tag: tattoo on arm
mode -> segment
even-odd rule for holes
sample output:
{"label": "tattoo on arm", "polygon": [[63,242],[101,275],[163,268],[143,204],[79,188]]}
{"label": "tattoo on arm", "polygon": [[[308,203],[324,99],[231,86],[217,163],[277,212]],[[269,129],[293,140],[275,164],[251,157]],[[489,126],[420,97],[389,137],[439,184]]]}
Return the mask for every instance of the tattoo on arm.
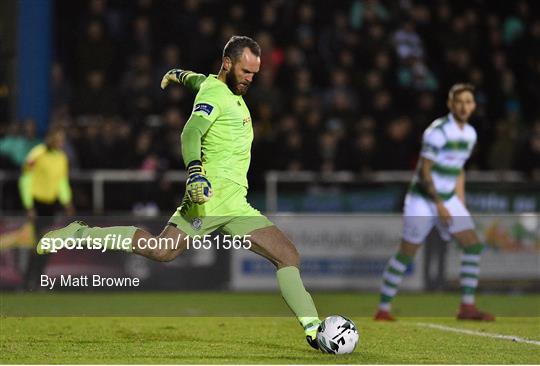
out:
{"label": "tattoo on arm", "polygon": [[431,172],[434,162],[428,159],[422,158],[420,177],[422,186],[426,194],[435,202],[439,202],[440,200],[434,185],[432,176]]}

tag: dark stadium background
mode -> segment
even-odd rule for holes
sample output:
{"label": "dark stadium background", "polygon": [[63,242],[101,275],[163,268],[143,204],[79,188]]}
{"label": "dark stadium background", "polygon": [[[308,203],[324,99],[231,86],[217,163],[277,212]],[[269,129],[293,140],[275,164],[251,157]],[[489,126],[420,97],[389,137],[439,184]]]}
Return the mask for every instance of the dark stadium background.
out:
{"label": "dark stadium background", "polygon": [[[80,214],[109,216],[120,212],[135,217],[159,215],[150,225],[156,229],[177,208],[183,194],[185,174],[180,152],[180,132],[190,113],[194,96],[180,87],[158,88],[164,72],[177,67],[207,74],[219,71],[222,46],[233,33],[253,36],[262,46],[262,68],[246,98],[252,114],[255,135],[250,173],[250,202],[264,212],[339,213],[399,213],[403,197],[417,160],[422,131],[436,118],[447,113],[446,97],[449,87],[458,81],[475,84],[478,108],[471,122],[478,131],[479,141],[468,165],[468,205],[474,213],[515,214],[540,211],[540,36],[539,3],[535,1],[387,1],[383,0],[319,1],[88,0],[2,0],[0,6],[0,211],[4,215],[23,215],[16,183],[22,160],[50,126],[60,126],[68,133],[66,151],[69,155],[75,206]],[[179,270],[191,260],[180,258]],[[3,260],[16,261],[10,251]],[[152,264],[157,271],[165,270],[158,264]]]}

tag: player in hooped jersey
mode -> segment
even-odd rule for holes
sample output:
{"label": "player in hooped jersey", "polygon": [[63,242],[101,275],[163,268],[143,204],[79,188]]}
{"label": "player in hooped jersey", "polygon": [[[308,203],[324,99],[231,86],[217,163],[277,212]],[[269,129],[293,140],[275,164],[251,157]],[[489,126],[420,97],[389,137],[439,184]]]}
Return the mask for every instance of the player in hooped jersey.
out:
{"label": "player in hooped jersey", "polygon": [[450,234],[456,239],[462,250],[460,278],[461,292],[461,303],[457,318],[464,320],[474,320],[493,321],[494,315],[478,310],[475,305],[475,295],[479,274],[479,263],[483,246],[476,233],[474,223],[466,206],[464,185],[465,179],[464,165],[471,154],[477,139],[476,130],[467,122],[475,109],[474,88],[469,84],[456,84],[449,90],[447,105],[451,113],[434,121],[424,132],[421,152],[416,172],[405,199],[404,207],[402,239],[398,252],[389,260],[383,274],[378,311],[375,315],[375,320],[396,320],[390,313],[391,303],[397,292],[407,267],[413,260],[415,254],[433,227],[437,227],[443,238],[450,239]]}

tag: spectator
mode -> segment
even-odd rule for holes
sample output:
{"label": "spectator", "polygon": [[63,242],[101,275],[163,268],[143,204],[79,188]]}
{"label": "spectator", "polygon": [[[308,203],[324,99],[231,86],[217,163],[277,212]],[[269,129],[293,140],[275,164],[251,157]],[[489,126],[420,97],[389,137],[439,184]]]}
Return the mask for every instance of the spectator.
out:
{"label": "spectator", "polygon": [[86,76],[86,84],[80,88],[75,99],[74,113],[77,115],[104,115],[109,116],[114,114],[117,108],[115,98],[115,94],[112,89],[108,88],[105,84],[105,73],[101,70],[92,70]]}
{"label": "spectator", "polygon": [[276,113],[281,113],[283,100],[283,92],[278,89],[275,85],[274,79],[275,75],[271,69],[263,69],[258,76],[257,82],[255,84],[247,97],[250,102],[256,105],[263,103],[269,104]]}
{"label": "spectator", "polygon": [[397,55],[401,61],[406,61],[410,59],[422,59],[424,56],[424,48],[420,37],[415,30],[414,24],[411,20],[405,20],[402,24],[401,28],[397,30],[393,36],[393,42]]}
{"label": "spectator", "polygon": [[97,20],[92,20],[87,26],[84,38],[79,42],[78,47],[77,55],[76,59],[78,63],[78,81],[84,81],[89,73],[93,70],[102,70],[105,76],[109,76],[114,60],[114,48],[112,40],[109,39],[105,33],[103,23]]}
{"label": "spectator", "polygon": [[319,169],[322,172],[329,172],[336,171],[337,166],[338,146],[338,139],[335,133],[329,132],[324,132],[320,138],[320,143],[319,147],[321,158],[321,165]]}
{"label": "spectator", "polygon": [[67,109],[70,104],[72,100],[72,93],[71,88],[65,77],[64,71],[62,66],[58,63],[54,63],[52,67],[51,74],[51,81],[52,107],[53,111],[60,109]]}
{"label": "spectator", "polygon": [[21,125],[17,124],[12,124],[8,126],[6,135],[0,138],[0,168],[2,169],[15,170],[20,168],[24,162],[24,160],[31,149],[41,142],[37,137],[37,130],[35,122],[33,119],[26,119]]}
{"label": "spectator", "polygon": [[488,164],[488,168],[494,170],[509,170],[514,162],[516,153],[517,132],[515,124],[505,120],[500,120],[495,123],[496,134],[495,135],[495,140],[490,149]]}
{"label": "spectator", "polygon": [[525,140],[522,148],[518,156],[517,163],[519,169],[529,176],[533,180],[540,181],[540,119],[537,119],[534,124],[531,132]]}
{"label": "spectator", "polygon": [[181,63],[180,53],[180,49],[174,44],[167,44],[162,51],[162,56],[160,61],[153,75],[155,80],[160,80],[166,72],[172,69],[176,68],[180,68]]}
{"label": "spectator", "polygon": [[[534,172],[531,166],[524,167],[520,158],[495,162],[493,155],[512,141],[527,141],[513,156],[534,156],[535,138],[525,135],[539,114],[540,82],[540,22],[532,17],[537,4],[524,0],[493,5],[489,3],[459,4],[447,1],[436,3],[403,1],[394,3],[377,0],[353,1],[349,3],[262,1],[256,5],[242,1],[219,7],[215,1],[186,0],[182,2],[142,0],[127,2],[92,0],[71,18],[58,17],[58,30],[72,29],[74,24],[83,24],[80,38],[64,31],[55,32],[56,45],[75,44],[61,50],[51,71],[53,102],[52,119],[65,125],[83,169],[130,166],[157,169],[182,166],[177,139],[186,117],[191,111],[194,94],[183,87],[159,88],[159,80],[167,70],[177,67],[207,74],[216,72],[221,58],[218,51],[231,35],[241,33],[255,37],[263,48],[263,66],[246,98],[254,121],[253,168],[260,180],[266,169],[310,169],[327,171],[345,168],[363,172],[372,169],[412,169],[411,154],[418,148],[422,130],[444,110],[448,86],[456,82],[472,82],[476,87],[477,111],[473,118],[479,139],[473,163],[479,168],[512,167]],[[126,147],[128,154],[105,158],[104,153],[115,144],[124,144],[130,139],[137,140],[136,147]],[[268,151],[288,150],[296,163],[289,165],[283,156],[267,160]],[[376,159],[385,150],[399,157],[393,167]],[[10,131],[8,141],[22,133]],[[492,121],[507,121],[496,128]],[[115,52],[115,45],[123,45],[121,52]]]}
{"label": "spectator", "polygon": [[401,116],[391,121],[386,129],[385,138],[381,140],[378,152],[378,168],[384,170],[412,170],[415,164],[414,158],[416,150],[417,150],[411,140],[412,124],[409,118],[404,116]]}
{"label": "spectator", "polygon": [[132,30],[130,33],[130,37],[127,44],[126,54],[129,56],[136,54],[151,54],[153,50],[153,40],[151,30],[151,23],[148,16],[140,15],[133,20],[132,26]]}

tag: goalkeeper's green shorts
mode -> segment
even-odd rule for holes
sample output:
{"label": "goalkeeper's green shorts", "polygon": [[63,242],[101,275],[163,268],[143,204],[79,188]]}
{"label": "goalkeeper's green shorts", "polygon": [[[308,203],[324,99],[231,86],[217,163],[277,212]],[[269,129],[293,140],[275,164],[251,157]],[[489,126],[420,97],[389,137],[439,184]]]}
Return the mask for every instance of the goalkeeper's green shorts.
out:
{"label": "goalkeeper's green shorts", "polygon": [[170,219],[169,224],[175,226],[189,236],[202,236],[218,230],[225,234],[236,236],[243,236],[257,229],[268,227],[274,225],[271,221],[248,203],[246,198],[247,194],[247,188],[225,178],[213,177],[207,177],[212,185],[213,195],[209,201],[203,204],[196,204],[192,202],[186,194],[183,199],[181,206],[180,205]]}

